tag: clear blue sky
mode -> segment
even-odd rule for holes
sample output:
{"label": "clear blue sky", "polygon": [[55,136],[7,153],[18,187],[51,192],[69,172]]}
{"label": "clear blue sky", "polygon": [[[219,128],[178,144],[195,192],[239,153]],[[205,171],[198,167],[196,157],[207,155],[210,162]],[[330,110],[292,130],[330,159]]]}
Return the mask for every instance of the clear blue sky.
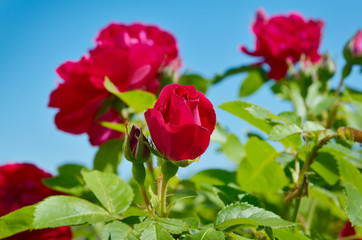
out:
{"label": "clear blue sky", "polygon": [[[67,59],[76,60],[89,49],[94,46],[93,40],[99,29],[112,21],[130,23],[135,21],[156,24],[173,33],[178,40],[184,68],[190,68],[208,77],[229,67],[255,61],[237,50],[240,43],[253,48],[254,38],[250,31],[250,25],[258,7],[263,6],[268,14],[286,13],[292,10],[297,10],[307,17],[320,18],[326,20],[321,48],[323,52],[328,50],[339,65],[339,70],[343,63],[342,48],[349,37],[362,27],[362,5],[360,0],[342,2],[337,0],[303,1],[239,1],[208,1],[204,0],[194,1],[136,1],[45,0],[41,1],[1,0],[0,7],[0,164],[10,161],[25,161],[32,162],[53,173],[58,165],[68,162],[76,162],[91,166],[96,149],[89,144],[86,135],[76,136],[57,130],[53,121],[56,110],[47,108],[49,94],[54,89],[57,78],[54,69]],[[210,90],[208,96],[216,107],[223,102],[236,99],[243,75],[229,79]],[[181,170],[180,175],[185,177],[198,170],[213,167],[230,169],[234,166],[220,154],[214,154],[215,145],[211,145],[210,149],[202,156],[201,161]],[[267,107],[276,113],[290,109],[289,105],[274,98],[267,85],[246,101]],[[217,109],[218,120],[240,136],[251,127],[234,117]],[[362,78],[355,72],[346,83],[352,86],[362,89]],[[120,170],[121,176],[128,178],[130,165],[124,161]],[[332,83],[332,87],[337,85],[339,73]]]}

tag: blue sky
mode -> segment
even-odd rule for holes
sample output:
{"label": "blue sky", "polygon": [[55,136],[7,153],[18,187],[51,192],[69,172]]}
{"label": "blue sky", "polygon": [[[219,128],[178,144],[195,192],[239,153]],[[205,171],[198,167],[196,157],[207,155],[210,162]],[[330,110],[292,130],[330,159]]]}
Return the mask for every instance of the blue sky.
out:
{"label": "blue sky", "polygon": [[[49,94],[54,89],[57,78],[54,69],[67,59],[76,60],[89,49],[94,46],[93,40],[99,30],[112,21],[128,23],[139,22],[156,24],[174,34],[178,41],[184,68],[189,68],[209,78],[231,66],[251,63],[255,60],[240,53],[237,47],[241,44],[254,48],[254,38],[250,31],[250,26],[258,7],[263,7],[268,14],[286,13],[292,10],[297,10],[307,17],[324,19],[325,23],[321,52],[329,51],[332,57],[336,60],[340,70],[343,63],[342,49],[345,43],[362,25],[362,6],[359,0],[343,2],[335,0],[307,1],[272,1],[268,0],[250,1],[165,1],[97,1],[45,0],[41,1],[1,0],[0,5],[0,131],[0,164],[11,161],[22,162],[32,162],[54,174],[58,165],[69,162],[77,162],[91,167],[96,148],[90,146],[86,135],[73,135],[57,130],[54,123],[54,116],[57,110],[47,108]],[[237,99],[238,89],[244,76],[240,75],[229,79],[208,91],[208,96],[216,107],[223,102]],[[220,154],[214,154],[215,146],[212,144],[208,151],[203,155],[200,161],[180,171],[180,176],[185,177],[199,170],[212,167],[230,169],[235,167]],[[245,101],[261,105],[277,113],[291,109],[290,105],[273,97],[267,85]],[[217,109],[217,118],[221,123],[240,136],[252,128],[237,118]],[[362,89],[362,80],[355,70],[347,81],[347,85]],[[124,161],[120,169],[121,176],[128,178],[130,164]],[[331,83],[333,87],[337,85],[340,72],[339,71]]]}

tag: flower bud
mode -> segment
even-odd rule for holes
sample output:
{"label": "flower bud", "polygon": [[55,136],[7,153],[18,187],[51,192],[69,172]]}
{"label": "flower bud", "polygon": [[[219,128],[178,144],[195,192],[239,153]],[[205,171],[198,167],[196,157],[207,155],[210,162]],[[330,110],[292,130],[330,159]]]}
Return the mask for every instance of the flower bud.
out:
{"label": "flower bud", "polygon": [[323,80],[327,80],[331,78],[335,74],[336,70],[336,64],[333,60],[328,53],[323,55],[320,61],[318,71],[318,76]]}
{"label": "flower bud", "polygon": [[129,134],[127,131],[127,137],[125,143],[125,158],[131,162],[136,163],[141,163],[145,162],[149,159],[150,155],[150,151],[147,145],[148,142],[146,138],[141,131],[137,126],[133,125],[131,130]]}
{"label": "flower bud", "polygon": [[347,43],[345,46],[344,51],[344,56],[347,62],[351,64],[357,64],[362,65],[362,29],[360,29]]}

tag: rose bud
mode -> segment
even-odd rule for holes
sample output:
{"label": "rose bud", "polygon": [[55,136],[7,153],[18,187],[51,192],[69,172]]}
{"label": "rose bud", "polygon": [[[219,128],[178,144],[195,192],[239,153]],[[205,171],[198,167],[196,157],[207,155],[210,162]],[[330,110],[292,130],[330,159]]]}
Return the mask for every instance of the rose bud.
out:
{"label": "rose bud", "polygon": [[148,148],[147,144],[148,142],[146,138],[141,131],[136,125],[133,125],[131,130],[129,134],[127,132],[127,138],[125,142],[125,158],[131,162],[136,163],[142,163],[147,161],[150,157],[150,151]]}
{"label": "rose bud", "polygon": [[[11,164],[7,164],[0,166],[0,217],[18,209],[27,206],[32,205],[41,201],[45,198],[49,196],[61,194],[43,185],[42,179],[52,177],[52,175],[38,168],[34,164],[20,163],[13,163]],[[71,240],[72,236],[71,227],[56,227],[58,228],[26,231],[7,238],[6,240],[52,240]]]}
{"label": "rose bud", "polygon": [[[342,238],[356,235],[356,232],[350,221],[348,221],[341,230],[339,234],[339,237]],[[361,238],[354,238],[352,239],[351,237],[351,240],[362,240]]]}
{"label": "rose bud", "polygon": [[362,64],[362,29],[360,29],[347,43],[345,46],[344,51],[344,56],[348,64]]}
{"label": "rose bud", "polygon": [[333,60],[328,53],[322,56],[322,58],[319,63],[318,70],[318,74],[319,78],[327,80],[331,78],[335,74],[336,70],[336,64]]}
{"label": "rose bud", "polygon": [[277,15],[270,17],[266,15],[263,9],[258,9],[256,19],[252,27],[252,30],[256,37],[255,50],[253,51],[248,50],[245,46],[241,46],[241,51],[251,56],[261,58],[262,60],[256,64],[268,64],[270,68],[268,75],[270,79],[279,80],[286,76],[289,67],[288,62],[289,61],[293,64],[295,64],[301,60],[301,56],[305,54],[305,59],[315,63],[319,61],[321,57],[318,51],[321,39],[323,23],[321,20],[305,19],[301,14],[294,12],[287,15]]}
{"label": "rose bud", "polygon": [[197,158],[206,151],[210,141],[210,136],[215,128],[216,120],[215,112],[211,103],[201,92],[196,91],[195,86],[184,86],[176,84],[172,84],[166,86],[161,92],[159,97],[155,104],[154,108],[150,109],[145,112],[145,118],[154,144],[161,155],[166,158],[173,161],[190,160]]}

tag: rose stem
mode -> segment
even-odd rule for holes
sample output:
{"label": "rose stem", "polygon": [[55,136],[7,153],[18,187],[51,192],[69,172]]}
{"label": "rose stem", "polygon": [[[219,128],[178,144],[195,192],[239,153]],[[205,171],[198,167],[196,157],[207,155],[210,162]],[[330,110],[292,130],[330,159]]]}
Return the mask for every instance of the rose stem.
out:
{"label": "rose stem", "polygon": [[153,164],[152,155],[149,160],[145,163],[147,163],[147,167],[150,173],[154,184],[153,186],[153,190],[156,191],[157,189],[157,182],[153,166]]}
{"label": "rose stem", "polygon": [[163,176],[163,179],[161,185],[161,200],[160,198],[161,204],[161,212],[160,212],[162,217],[167,217],[168,212],[167,209],[167,203],[166,199],[167,195],[167,191],[168,181],[174,176],[175,176],[178,170],[178,166],[175,166],[171,161],[164,159],[161,167],[161,171]]}

